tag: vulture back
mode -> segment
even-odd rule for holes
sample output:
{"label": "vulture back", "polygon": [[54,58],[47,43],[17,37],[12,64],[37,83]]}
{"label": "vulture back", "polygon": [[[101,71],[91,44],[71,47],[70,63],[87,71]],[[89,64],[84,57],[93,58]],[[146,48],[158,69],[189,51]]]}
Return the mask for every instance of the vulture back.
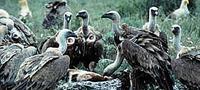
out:
{"label": "vulture back", "polygon": [[200,65],[200,50],[193,50],[195,51],[191,51],[182,55],[177,59],[172,61],[172,65],[174,73],[177,79],[179,79],[183,84],[187,86],[187,88],[192,89],[196,89],[200,88],[200,69],[199,71]]}
{"label": "vulture back", "polygon": [[65,55],[63,56],[59,53],[53,51],[49,51],[42,54],[40,54],[27,58],[21,65],[16,79],[17,83],[14,89],[19,90],[28,90],[26,89],[41,90],[53,89],[55,88],[58,81],[59,80],[66,75],[68,67],[69,67],[70,60],[69,56]]}
{"label": "vulture back", "polygon": [[18,46],[12,45],[9,46],[3,50],[1,56],[0,54],[1,61],[0,70],[1,88],[7,89],[11,88],[14,84],[14,81],[17,75],[17,73],[21,64],[24,60],[26,58],[36,54],[37,53],[37,49],[36,48],[31,46],[26,48]]}

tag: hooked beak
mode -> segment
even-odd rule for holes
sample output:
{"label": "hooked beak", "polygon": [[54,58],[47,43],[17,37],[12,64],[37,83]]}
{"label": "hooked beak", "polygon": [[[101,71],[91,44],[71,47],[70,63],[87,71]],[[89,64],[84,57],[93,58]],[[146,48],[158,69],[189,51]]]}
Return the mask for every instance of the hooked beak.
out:
{"label": "hooked beak", "polygon": [[76,16],[78,19],[78,17],[82,17],[81,13],[80,15],[78,12]]}
{"label": "hooked beak", "polygon": [[155,16],[158,16],[159,14],[157,10],[155,13]]}
{"label": "hooked beak", "polygon": [[107,14],[102,15],[101,18],[109,18],[110,16],[110,15],[106,13]]}

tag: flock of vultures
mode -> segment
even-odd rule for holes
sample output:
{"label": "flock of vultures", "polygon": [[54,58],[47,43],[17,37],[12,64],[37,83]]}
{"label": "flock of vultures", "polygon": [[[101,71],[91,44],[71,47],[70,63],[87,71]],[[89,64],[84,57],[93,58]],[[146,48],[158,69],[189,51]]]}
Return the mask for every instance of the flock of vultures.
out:
{"label": "flock of vultures", "polygon": [[[111,21],[112,25],[110,29],[114,34],[114,40],[117,51],[115,61],[104,69],[102,74],[95,73],[94,69],[102,56],[104,44],[102,38],[102,34],[93,27],[89,25],[90,14],[85,10],[80,10],[76,15],[76,17],[81,19],[81,26],[76,30],[71,30],[70,27],[72,15],[66,1],[57,1],[48,3],[46,7],[49,11],[44,19],[43,24],[44,28],[50,28],[57,25],[60,28],[54,36],[47,37],[45,40],[38,44],[34,34],[27,25],[23,22],[27,17],[31,17],[31,13],[35,13],[29,10],[27,0],[19,0],[20,6],[21,4],[20,18],[17,18],[9,14],[6,10],[0,9],[0,90],[47,90],[55,89],[59,80],[63,79],[70,83],[74,81],[104,81],[113,79],[112,75],[120,66],[125,59],[132,68],[129,70],[127,77],[120,78],[124,75],[119,75],[119,77],[114,77],[122,79],[122,83],[128,83],[129,88],[134,90],[140,90],[150,88],[168,90],[173,90],[175,85],[175,81],[178,80],[183,84],[183,89],[199,89],[200,85],[200,48],[181,46],[181,26],[177,24],[172,25],[171,30],[174,36],[173,37],[172,44],[176,53],[176,59],[172,59],[168,52],[168,42],[167,35],[158,28],[163,26],[160,26],[156,23],[156,18],[158,15],[158,7],[153,7],[149,8],[149,21],[141,28],[132,27],[127,24],[121,24],[120,19],[121,19],[120,14],[116,11],[109,11],[104,13],[101,18],[105,18]],[[182,0],[182,2],[179,9],[177,9],[168,16],[165,20],[172,20],[181,22],[180,18],[189,16],[189,11],[187,7],[189,0]],[[80,70],[76,68],[79,63],[81,63],[88,69],[84,70]],[[58,19],[62,19],[62,22],[58,22]],[[124,89],[129,89],[127,88],[121,88]]]}

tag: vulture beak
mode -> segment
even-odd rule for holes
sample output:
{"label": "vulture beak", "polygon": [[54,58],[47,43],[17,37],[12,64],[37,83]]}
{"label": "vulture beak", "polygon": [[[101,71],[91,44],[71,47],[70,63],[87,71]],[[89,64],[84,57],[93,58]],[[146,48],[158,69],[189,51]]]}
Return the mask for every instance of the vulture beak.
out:
{"label": "vulture beak", "polygon": [[176,37],[180,32],[179,27],[172,27],[172,32]]}
{"label": "vulture beak", "polygon": [[103,18],[110,18],[111,17],[110,14],[106,13],[100,17]]}
{"label": "vulture beak", "polygon": [[158,16],[159,15],[158,11],[155,11],[155,16]]}
{"label": "vulture beak", "polygon": [[78,12],[76,16],[77,18],[80,17],[83,19],[88,18],[88,14],[86,10],[82,10]]}
{"label": "vulture beak", "polygon": [[82,16],[81,15],[80,13],[79,13],[78,12],[76,16],[77,18]]}

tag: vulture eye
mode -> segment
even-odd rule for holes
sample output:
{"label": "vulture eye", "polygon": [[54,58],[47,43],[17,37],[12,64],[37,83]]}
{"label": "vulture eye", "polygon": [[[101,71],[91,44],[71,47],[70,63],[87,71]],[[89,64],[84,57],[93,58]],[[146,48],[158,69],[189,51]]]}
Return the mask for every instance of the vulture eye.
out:
{"label": "vulture eye", "polygon": [[96,36],[94,34],[90,34],[87,40],[87,42],[94,42],[96,40]]}
{"label": "vulture eye", "polygon": [[67,38],[67,44],[69,45],[73,45],[75,42],[75,38],[74,37],[71,37]]}

